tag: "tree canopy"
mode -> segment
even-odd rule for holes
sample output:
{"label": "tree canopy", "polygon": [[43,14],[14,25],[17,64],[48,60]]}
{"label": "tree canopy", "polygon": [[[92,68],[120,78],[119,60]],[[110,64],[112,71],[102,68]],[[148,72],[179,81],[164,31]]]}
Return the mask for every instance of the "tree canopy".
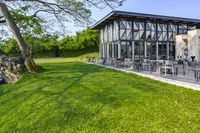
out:
{"label": "tree canopy", "polygon": [[32,57],[31,50],[27,43],[21,34],[22,32],[27,31],[38,34],[42,34],[42,29],[49,29],[43,27],[47,26],[52,27],[50,23],[54,24],[56,19],[60,24],[60,27],[64,27],[64,26],[63,22],[68,22],[72,21],[76,23],[81,23],[82,25],[87,24],[89,24],[91,19],[91,12],[90,7],[104,8],[106,6],[110,6],[108,7],[113,8],[117,6],[121,6],[124,1],[125,0],[48,0],[50,1],[44,0],[5,0],[8,2],[6,3],[3,1],[0,2],[0,11],[2,12],[4,19],[5,19],[8,26],[11,30],[16,40],[19,47],[23,54],[30,71],[36,71],[37,69],[36,65]]}
{"label": "tree canopy", "polygon": [[[61,56],[64,55],[61,53],[65,52],[66,51],[74,51],[86,49],[97,48],[99,44],[99,33],[98,31],[88,28],[82,31],[78,32],[77,31],[75,36],[70,36],[68,35],[61,39],[59,39],[58,35],[44,34],[43,34],[40,36],[35,35],[28,33],[24,33],[23,36],[25,40],[31,48],[31,50],[34,56],[37,57],[44,57],[45,54],[42,53],[46,53],[46,56],[56,56],[57,51],[58,52],[62,54],[58,55],[57,56]],[[19,55],[20,53],[20,49],[17,44],[16,40],[12,38],[11,38],[6,41],[1,41],[0,44],[0,48],[8,55]]]}
{"label": "tree canopy", "polygon": [[[50,31],[58,33],[62,33],[66,32],[67,26],[66,28],[66,23],[68,22],[72,22],[76,25],[87,26],[91,25],[94,21],[91,17],[92,13],[90,9],[93,7],[104,9],[107,6],[114,9],[116,7],[121,6],[124,1],[125,0],[48,0],[50,1],[44,0],[7,0],[6,3],[21,31],[22,32],[26,32],[28,31],[33,33],[34,34],[40,34],[44,32],[50,32]],[[52,29],[53,25],[57,25],[58,30]]]}

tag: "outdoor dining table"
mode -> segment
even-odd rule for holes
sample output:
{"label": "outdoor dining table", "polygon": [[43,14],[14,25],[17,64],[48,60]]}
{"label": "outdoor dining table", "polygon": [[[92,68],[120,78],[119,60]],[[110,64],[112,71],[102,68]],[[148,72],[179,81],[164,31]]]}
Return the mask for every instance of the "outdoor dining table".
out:
{"label": "outdoor dining table", "polygon": [[150,74],[152,72],[152,68],[155,68],[155,65],[156,67],[160,64],[158,63],[163,64],[164,60],[148,60],[148,61],[150,64]]}
{"label": "outdoor dining table", "polygon": [[141,61],[143,60],[139,59],[134,59],[134,61],[136,64],[135,63],[136,68],[138,71],[139,72],[140,71]]}

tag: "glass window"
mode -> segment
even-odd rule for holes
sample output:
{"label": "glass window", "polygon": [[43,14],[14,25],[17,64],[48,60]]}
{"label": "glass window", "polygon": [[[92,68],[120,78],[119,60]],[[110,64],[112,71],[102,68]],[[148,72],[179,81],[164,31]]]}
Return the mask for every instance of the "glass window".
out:
{"label": "glass window", "polygon": [[159,42],[158,49],[158,55],[159,57],[157,58],[165,60],[167,59],[167,43],[163,42]]}
{"label": "glass window", "polygon": [[104,57],[107,58],[107,45],[104,44]]}
{"label": "glass window", "polygon": [[127,50],[128,48],[127,52],[128,58],[132,58],[132,43],[131,42],[127,42]]}
{"label": "glass window", "polygon": [[114,25],[113,34],[113,38],[114,40],[118,40],[118,33],[119,29],[118,26],[118,22],[116,21],[114,21]]}
{"label": "glass window", "polygon": [[144,33],[145,35],[144,28],[144,22],[138,22],[137,21],[133,22],[134,24],[134,40],[141,40],[146,39],[143,37],[145,37]]}
{"label": "glass window", "polygon": [[151,55],[151,42],[147,42],[146,47],[147,45],[147,58],[150,59]]}
{"label": "glass window", "polygon": [[120,22],[120,39],[127,40],[131,40],[132,38],[132,21],[127,20],[125,19],[121,19]]}
{"label": "glass window", "polygon": [[187,25],[183,24],[181,24],[177,27],[179,27],[179,34],[187,34]]}
{"label": "glass window", "polygon": [[169,46],[169,58],[170,60],[174,60],[175,58],[175,43],[170,43]]}
{"label": "glass window", "polygon": [[118,58],[118,44],[114,44],[114,57],[117,58]]}
{"label": "glass window", "polygon": [[121,57],[122,59],[127,58],[127,47],[126,42],[121,42]]}
{"label": "glass window", "polygon": [[143,59],[144,57],[144,42],[141,42],[137,41],[139,42],[136,41],[134,45],[134,49],[135,59]]}
{"label": "glass window", "polygon": [[147,42],[147,58],[153,60],[157,59],[156,58],[156,42]]}
{"label": "glass window", "polygon": [[100,31],[100,42],[103,43],[104,43],[103,35],[104,37],[103,27]]}
{"label": "glass window", "polygon": [[155,40],[156,40],[156,24],[151,22],[147,22],[146,25],[146,40],[150,41]]}
{"label": "glass window", "polygon": [[112,44],[110,42],[109,47],[109,56],[111,59],[112,55]]}

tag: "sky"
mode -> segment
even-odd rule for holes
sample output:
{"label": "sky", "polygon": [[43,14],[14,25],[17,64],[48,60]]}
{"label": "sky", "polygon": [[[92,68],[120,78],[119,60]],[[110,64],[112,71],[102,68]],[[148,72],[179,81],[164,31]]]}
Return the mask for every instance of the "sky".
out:
{"label": "sky", "polygon": [[[127,0],[122,4],[124,5],[115,9],[116,10],[125,11],[142,13],[160,15],[173,16],[178,17],[191,18],[200,19],[200,0]],[[92,19],[96,20],[92,23],[94,23],[102,18],[112,11],[110,8],[100,9],[96,8],[92,7],[94,8],[91,8],[92,14]],[[66,23],[66,30],[68,35],[75,35],[76,31],[80,31],[87,27],[78,27],[73,25],[75,24],[71,23]],[[55,26],[54,28],[55,32],[56,30],[60,31],[59,26]]]}
{"label": "sky", "polygon": [[[127,0],[122,4],[124,5],[114,10],[134,12],[151,14],[162,15],[173,16],[178,17],[191,18],[200,19],[200,0]],[[99,20],[112,11],[110,8],[101,9],[93,8],[92,9],[92,18],[97,21]],[[70,30],[72,31],[71,34],[75,34],[76,31],[79,31],[83,29],[84,28],[78,27],[74,27],[70,25],[69,27],[71,27]]]}

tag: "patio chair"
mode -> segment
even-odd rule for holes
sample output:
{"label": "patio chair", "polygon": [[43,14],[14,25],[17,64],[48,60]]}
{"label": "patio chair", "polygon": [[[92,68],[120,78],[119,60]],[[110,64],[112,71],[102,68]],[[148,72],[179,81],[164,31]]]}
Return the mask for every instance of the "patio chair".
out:
{"label": "patio chair", "polygon": [[173,62],[172,61],[168,61],[168,60],[164,62],[164,67],[163,65],[159,66],[158,71],[160,76],[162,70],[164,70],[165,76],[167,75],[167,71],[170,70],[172,73],[173,78],[174,76],[174,72],[175,74]]}
{"label": "patio chair", "polygon": [[87,56],[86,58],[86,62],[90,62],[90,57]]}
{"label": "patio chair", "polygon": [[111,59],[107,58],[105,60],[105,65],[110,65],[110,60]]}
{"label": "patio chair", "polygon": [[147,70],[151,71],[151,63],[147,60],[149,59],[144,59],[141,63],[141,64],[143,70]]}
{"label": "patio chair", "polygon": [[159,60],[156,60],[154,63],[154,64],[156,67],[156,74],[159,75],[160,75],[160,67],[164,66],[163,65],[163,61]]}
{"label": "patio chair", "polygon": [[136,58],[133,62],[133,68],[137,70],[139,72],[142,67],[141,60],[137,59]]}
{"label": "patio chair", "polygon": [[91,57],[91,61],[92,63],[96,63],[96,58],[95,57]]}
{"label": "patio chair", "polygon": [[110,60],[110,64],[111,66],[115,66],[116,62],[116,59],[115,58],[111,58]]}
{"label": "patio chair", "polygon": [[116,60],[115,67],[123,67],[124,65],[124,61],[123,63],[122,59],[119,58]]}
{"label": "patio chair", "polygon": [[103,64],[103,59],[102,58],[98,58],[97,60],[97,64]]}
{"label": "patio chair", "polygon": [[194,77],[197,82],[199,81],[200,77],[200,65],[198,61],[195,66],[196,67],[192,67],[192,71],[194,72]]}
{"label": "patio chair", "polygon": [[179,61],[175,61],[174,64],[174,68],[176,76],[177,74],[178,76],[180,71],[178,70],[181,69],[182,70],[182,74],[185,75],[187,75],[185,74],[189,72],[189,66],[187,62],[183,61],[181,63],[180,59]]}
{"label": "patio chair", "polygon": [[107,63],[107,62],[106,58],[102,58],[102,65],[106,65]]}
{"label": "patio chair", "polygon": [[124,68],[130,68],[132,65],[132,60],[129,58],[125,58],[124,61]]}

